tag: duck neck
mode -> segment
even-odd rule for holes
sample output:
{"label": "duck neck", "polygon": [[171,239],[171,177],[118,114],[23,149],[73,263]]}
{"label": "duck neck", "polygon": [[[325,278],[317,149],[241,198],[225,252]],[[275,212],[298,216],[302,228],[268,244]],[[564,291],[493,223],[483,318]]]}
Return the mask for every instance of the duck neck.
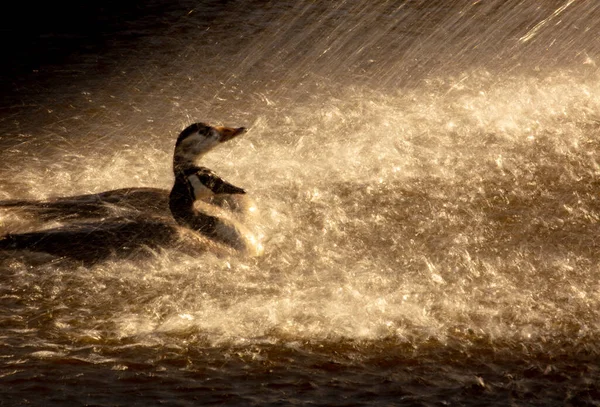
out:
{"label": "duck neck", "polygon": [[186,172],[181,168],[175,167],[174,171],[175,175],[175,180],[169,196],[169,204],[170,210],[174,218],[180,223],[180,219],[184,218],[189,214],[193,212],[193,206],[195,199],[193,193],[190,189],[190,186],[187,179]]}
{"label": "duck neck", "polygon": [[191,154],[186,154],[176,151],[173,158],[173,170],[175,174],[176,180],[179,173],[180,174],[184,174],[191,169],[197,168],[196,161],[202,156]]}
{"label": "duck neck", "polygon": [[208,234],[213,233],[216,226],[216,218],[195,209],[194,204],[197,199],[196,192],[193,185],[190,182],[190,176],[196,173],[200,168],[196,166],[189,166],[187,167],[175,167],[175,181],[170,193],[169,200],[169,206],[171,213],[174,218],[180,225]]}

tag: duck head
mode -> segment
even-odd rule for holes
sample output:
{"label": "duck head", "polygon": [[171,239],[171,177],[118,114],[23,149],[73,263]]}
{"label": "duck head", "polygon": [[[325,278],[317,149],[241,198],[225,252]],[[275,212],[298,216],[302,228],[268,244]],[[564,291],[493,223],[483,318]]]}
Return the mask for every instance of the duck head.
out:
{"label": "duck head", "polygon": [[218,145],[234,138],[246,131],[244,127],[235,128],[220,126],[212,126],[202,123],[194,123],[183,130],[178,137],[175,146],[173,165],[175,172],[182,171],[189,167],[193,167],[198,159]]}

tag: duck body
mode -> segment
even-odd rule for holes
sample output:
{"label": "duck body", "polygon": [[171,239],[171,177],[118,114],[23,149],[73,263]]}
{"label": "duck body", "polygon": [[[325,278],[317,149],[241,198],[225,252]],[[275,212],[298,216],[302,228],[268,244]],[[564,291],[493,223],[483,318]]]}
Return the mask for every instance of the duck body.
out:
{"label": "duck body", "polygon": [[196,164],[197,160],[216,146],[243,133],[245,128],[212,127],[202,123],[195,123],[182,131],[177,139],[173,159],[174,183],[171,191],[154,188],[126,188],[94,194],[58,198],[47,201],[0,201],[0,208],[16,210],[44,221],[60,222],[67,225],[43,230],[9,234],[0,239],[0,250],[44,252],[55,256],[68,257],[90,263],[117,254],[129,253],[138,248],[152,247],[193,247],[195,251],[206,249],[211,251],[238,252],[249,255],[262,255],[262,245],[244,224],[245,190],[235,186],[220,178],[212,171]]}
{"label": "duck body", "polygon": [[[210,170],[203,167],[189,166],[176,173],[174,184],[169,196],[169,208],[173,217],[178,224],[195,231],[217,242],[228,245],[239,251],[251,253],[261,250],[256,245],[250,234],[239,220],[234,216],[235,210],[239,211],[241,206],[238,199],[234,208],[230,205],[232,196],[244,195],[246,191],[223,180]],[[224,208],[223,202],[229,203],[228,207]],[[222,205],[214,205],[215,201]],[[225,202],[224,197],[229,199]]]}

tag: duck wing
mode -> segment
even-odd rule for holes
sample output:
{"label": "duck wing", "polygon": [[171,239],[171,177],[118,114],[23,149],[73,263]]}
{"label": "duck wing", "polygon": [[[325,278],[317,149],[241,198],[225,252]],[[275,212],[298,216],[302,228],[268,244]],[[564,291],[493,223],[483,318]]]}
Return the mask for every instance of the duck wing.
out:
{"label": "duck wing", "polygon": [[197,176],[201,183],[209,189],[215,194],[244,194],[247,192],[242,188],[238,187],[226,181],[217,175],[211,169],[201,167],[195,172]]}
{"label": "duck wing", "polygon": [[88,194],[56,198],[38,201],[32,200],[12,200],[0,201],[0,208],[12,209],[36,218],[41,221],[72,220],[84,221],[109,217],[133,215],[144,213],[150,216],[170,216],[168,203],[169,191],[156,188],[124,188],[95,194]]}

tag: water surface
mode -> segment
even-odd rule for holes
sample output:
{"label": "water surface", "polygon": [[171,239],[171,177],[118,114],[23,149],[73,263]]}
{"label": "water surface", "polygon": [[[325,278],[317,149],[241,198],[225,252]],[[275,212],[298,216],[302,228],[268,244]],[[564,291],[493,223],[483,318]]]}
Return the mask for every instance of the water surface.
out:
{"label": "water surface", "polygon": [[[42,199],[138,186],[171,188],[171,153],[180,129],[195,121],[249,127],[249,133],[208,155],[203,163],[250,193],[261,211],[251,224],[264,236],[266,255],[257,259],[214,254],[190,255],[176,249],[151,249],[143,257],[110,259],[90,266],[28,253],[1,254],[0,360],[1,402],[10,405],[187,405],[210,404],[237,405],[597,405],[599,401],[600,284],[598,262],[600,92],[598,23],[600,8],[594,1],[528,1],[280,2],[241,1],[156,3],[121,10],[93,4],[81,17],[98,25],[41,26],[30,49],[52,50],[34,57],[19,47],[12,50],[19,63],[2,71],[4,96],[0,112],[1,176],[0,199]],[[69,218],[45,222],[4,209],[0,214],[2,233],[30,231],[69,224]]]}

